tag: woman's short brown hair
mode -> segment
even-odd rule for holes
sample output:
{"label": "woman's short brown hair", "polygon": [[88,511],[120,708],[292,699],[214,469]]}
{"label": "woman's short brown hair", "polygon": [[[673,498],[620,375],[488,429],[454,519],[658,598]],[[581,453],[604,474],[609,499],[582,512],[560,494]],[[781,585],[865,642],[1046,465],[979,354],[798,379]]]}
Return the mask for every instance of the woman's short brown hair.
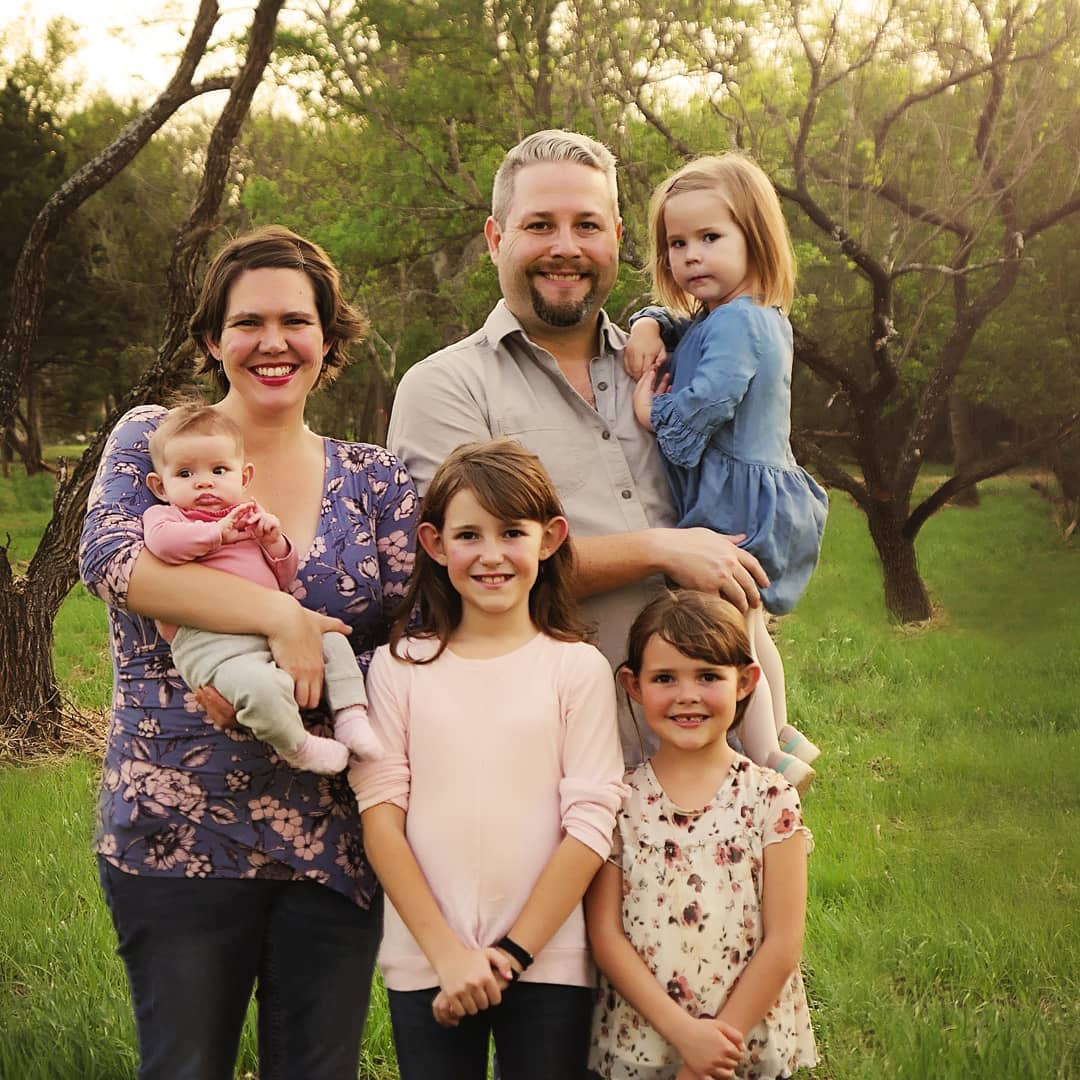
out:
{"label": "woman's short brown hair", "polygon": [[196,373],[208,376],[224,394],[230,387],[222,365],[210,352],[208,342],[219,342],[222,336],[230,288],[244,271],[267,268],[297,269],[306,274],[312,284],[324,339],[330,342],[316,388],[331,383],[349,361],[346,346],[366,335],[368,320],[342,296],[340,275],[327,253],[319,246],[281,225],[267,225],[238,236],[224,246],[211,262],[204,279],[198,304],[189,324],[189,331],[203,358]]}

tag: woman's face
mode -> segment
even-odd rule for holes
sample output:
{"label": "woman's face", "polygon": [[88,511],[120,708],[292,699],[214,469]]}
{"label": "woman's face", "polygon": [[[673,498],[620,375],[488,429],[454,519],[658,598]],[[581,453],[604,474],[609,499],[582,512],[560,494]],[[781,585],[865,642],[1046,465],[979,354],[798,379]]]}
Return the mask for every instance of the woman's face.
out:
{"label": "woman's face", "polygon": [[212,355],[221,362],[230,385],[229,397],[236,395],[250,407],[275,411],[292,406],[301,408],[318,380],[330,342],[324,340],[312,282],[302,271],[289,268],[262,268],[242,272],[229,289],[220,341],[207,343]]}

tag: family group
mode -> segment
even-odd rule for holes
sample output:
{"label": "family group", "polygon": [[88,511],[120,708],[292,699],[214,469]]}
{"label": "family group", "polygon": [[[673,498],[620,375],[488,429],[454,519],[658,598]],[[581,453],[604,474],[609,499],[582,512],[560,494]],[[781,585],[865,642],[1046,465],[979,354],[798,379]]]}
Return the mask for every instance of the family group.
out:
{"label": "family group", "polygon": [[601,143],[569,131],[540,131],[510,149],[496,175],[485,235],[503,295],[479,331],[411,367],[397,389],[385,448],[319,436],[304,423],[309,395],[334,380],[367,327],[321,247],[277,225],[229,241],[210,264],[190,331],[216,402],[134,408],[112,430],[91,495],[80,548],[82,579],[109,607],[115,686],[95,841],[99,874],[129,982],[143,1080],[231,1079],[251,994],[256,995],[261,1080],[355,1080],[376,961],[385,984],[402,1080],[484,1080],[492,1063],[501,1080],[787,1078],[818,1060],[800,970],[811,840],[800,807],[819,749],[787,721],[783,666],[765,619],[792,610],[818,561],[828,499],[789,449],[794,258],[776,192],[749,157],[732,152],[691,161],[658,186],[649,211],[654,299],[622,332],[602,309],[618,274],[621,227],[614,157]]}

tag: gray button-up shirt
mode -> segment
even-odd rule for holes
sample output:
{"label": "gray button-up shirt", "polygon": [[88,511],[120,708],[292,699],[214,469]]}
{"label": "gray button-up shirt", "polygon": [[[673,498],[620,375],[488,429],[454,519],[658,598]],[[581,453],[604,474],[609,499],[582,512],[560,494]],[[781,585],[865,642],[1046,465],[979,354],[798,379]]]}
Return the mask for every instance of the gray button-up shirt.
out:
{"label": "gray button-up shirt", "polygon": [[[590,361],[590,379],[596,402],[595,410],[574,390],[549,352],[531,342],[503,300],[499,302],[479,331],[418,363],[405,374],[396,392],[387,445],[405,464],[422,494],[442,460],[461,443],[508,435],[538,455],[554,482],[570,523],[571,536],[610,536],[617,546],[619,533],[675,525],[673,503],[654,438],[637,423],[632,410],[633,379],[623,370],[622,355],[627,337],[601,312],[599,354]],[[632,619],[663,582],[653,578],[588,598],[581,604],[585,618],[597,626],[599,646],[614,668],[625,658],[626,638]],[[641,760],[641,740],[624,708],[619,718],[627,761]]]}

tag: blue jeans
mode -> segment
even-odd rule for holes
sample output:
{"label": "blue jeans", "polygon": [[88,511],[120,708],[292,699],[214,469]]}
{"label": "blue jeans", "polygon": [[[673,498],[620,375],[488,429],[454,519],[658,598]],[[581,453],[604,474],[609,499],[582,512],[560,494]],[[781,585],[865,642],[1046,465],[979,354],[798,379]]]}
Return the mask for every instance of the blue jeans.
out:
{"label": "blue jeans", "polygon": [[439,990],[389,991],[390,1013],[401,1080],[484,1080],[487,1074],[489,1038],[494,1035],[501,1080],[585,1080],[594,996],[592,988],[549,984],[519,982],[505,989],[501,1005],[464,1018],[456,1028],[445,1029],[436,1024],[430,1007]]}
{"label": "blue jeans", "polygon": [[138,1032],[141,1080],[232,1080],[240,1037],[252,989],[256,986],[260,1080],[356,1080],[374,963],[382,928],[382,894],[370,910],[360,909],[345,897],[315,882],[212,878],[192,879],[126,875],[99,858],[99,878],[119,938],[118,952],[125,964]]}

